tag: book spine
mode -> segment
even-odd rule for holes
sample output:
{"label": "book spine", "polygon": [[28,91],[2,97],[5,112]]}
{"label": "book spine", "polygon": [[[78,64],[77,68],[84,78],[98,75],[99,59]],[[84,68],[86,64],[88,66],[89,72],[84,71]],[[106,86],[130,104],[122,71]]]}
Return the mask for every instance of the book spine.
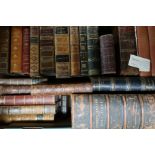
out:
{"label": "book spine", "polygon": [[6,74],[6,76],[9,72],[9,59],[10,55],[9,57],[10,53],[10,27],[6,27],[7,26],[3,27],[0,27],[0,74]]}
{"label": "book spine", "polygon": [[136,41],[135,32],[135,28],[132,26],[119,26],[118,29],[119,40],[120,56],[120,74],[123,75],[138,75],[139,73],[138,69],[130,66],[128,66],[128,64],[130,57],[131,54],[136,55],[137,55]]}
{"label": "book spine", "polygon": [[70,77],[71,71],[70,57],[70,53],[69,38],[69,27],[65,26],[67,27],[60,27],[60,26],[55,28],[55,50],[56,72],[56,78],[66,78]]}
{"label": "book spine", "polygon": [[26,26],[24,26],[23,29],[23,39],[22,54],[22,73],[28,75],[30,74],[30,27]]}
{"label": "book spine", "polygon": [[11,122],[26,121],[53,121],[54,119],[54,115],[52,114],[20,114],[22,115],[18,114],[20,115],[2,115],[0,119],[0,122],[4,122],[8,123]]}
{"label": "book spine", "polygon": [[133,92],[132,91],[136,92],[143,91],[154,91],[155,89],[155,79],[152,77],[148,78],[132,77],[109,77],[107,78],[92,78],[91,80],[93,87],[93,92],[111,92],[116,91],[114,92],[121,91],[119,92],[125,91],[125,92],[129,91]]}
{"label": "book spine", "polygon": [[88,26],[87,29],[87,42],[88,58],[88,72],[89,76],[98,75],[100,74],[100,58],[99,43],[98,27],[99,26]]}
{"label": "book spine", "polygon": [[61,111],[63,114],[67,114],[68,110],[69,105],[68,107],[68,105],[70,101],[68,100],[70,100],[70,96],[64,95],[62,95],[61,98]]}
{"label": "book spine", "polygon": [[[146,26],[137,26],[136,28],[137,34],[137,38],[138,50],[139,56],[150,60],[150,52],[149,41],[148,30]],[[140,76],[151,76],[151,72],[140,72]]]}
{"label": "book spine", "polygon": [[48,105],[55,104],[55,96],[53,95],[12,95],[8,96],[0,96],[0,105],[3,106],[9,106],[14,105],[18,106],[21,105],[21,106],[26,105]]}
{"label": "book spine", "polygon": [[30,75],[31,77],[35,77],[39,76],[39,27],[37,26],[31,26],[30,29]]}
{"label": "book spine", "polygon": [[87,42],[87,27],[85,26],[80,26],[79,29],[79,33],[80,47],[80,67],[81,65],[80,70],[80,72],[82,76],[88,76],[88,57]]}
{"label": "book spine", "polygon": [[154,53],[155,47],[155,26],[148,26],[149,41],[150,48],[150,52],[151,64],[152,72],[152,76],[155,76],[155,51]]}
{"label": "book spine", "polygon": [[54,27],[52,26],[41,26],[40,29],[40,74],[44,75],[45,76],[55,76],[55,57],[54,40]]}
{"label": "book spine", "polygon": [[29,114],[55,114],[55,105],[35,105],[33,106],[0,106],[0,115],[14,115]]}
{"label": "book spine", "polygon": [[100,36],[100,47],[101,63],[101,72],[103,75],[106,74],[116,74],[116,68],[115,55],[114,42],[113,35],[111,34],[106,34],[108,35],[104,35]]}
{"label": "book spine", "polygon": [[93,88],[91,83],[77,83],[75,84],[61,84],[45,85],[28,85],[22,86],[24,85],[18,86],[12,86],[14,85],[8,86],[0,86],[0,93],[1,95],[10,94],[30,94],[35,95],[40,94],[45,95],[43,94],[60,95],[69,95],[73,93],[81,93],[88,92],[88,93],[92,92],[92,88]]}
{"label": "book spine", "polygon": [[155,127],[155,115],[153,111],[155,110],[155,95],[153,94],[123,94],[125,95],[119,94],[110,94],[112,95],[106,94],[74,94],[71,96],[72,104],[72,128],[88,128],[97,129],[101,128],[108,129],[123,129],[121,128],[129,129],[150,128],[154,129]]}
{"label": "book spine", "polygon": [[43,83],[47,81],[47,79],[45,78],[30,78],[32,79],[26,78],[19,78],[21,79],[17,78],[6,78],[8,79],[4,78],[0,78],[0,85],[31,85]]}
{"label": "book spine", "polygon": [[21,74],[22,72],[22,27],[18,27],[18,26],[16,27],[12,27],[11,32],[11,62],[10,66],[11,64],[10,72],[12,73],[16,73]]}
{"label": "book spine", "polygon": [[70,44],[71,60],[71,76],[80,76],[80,57],[79,42],[79,27],[77,26],[71,26],[70,29]]}

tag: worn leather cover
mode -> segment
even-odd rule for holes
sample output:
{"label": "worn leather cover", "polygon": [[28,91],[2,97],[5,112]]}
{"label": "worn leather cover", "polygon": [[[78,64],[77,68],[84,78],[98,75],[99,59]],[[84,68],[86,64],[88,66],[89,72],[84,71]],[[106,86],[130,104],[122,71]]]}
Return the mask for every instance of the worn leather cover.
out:
{"label": "worn leather cover", "polygon": [[150,52],[151,64],[152,72],[152,76],[155,76],[155,26],[148,26],[149,41],[150,48]]}
{"label": "worn leather cover", "polygon": [[63,26],[57,26],[55,29],[55,53],[56,69],[56,78],[66,78],[70,77],[71,73],[70,55],[69,36],[69,27],[65,26],[61,27]]}
{"label": "worn leather cover", "polygon": [[16,115],[2,115],[0,118],[0,122],[9,123],[13,122],[24,121],[24,122],[27,121],[53,121],[54,119],[54,114],[20,114]]}
{"label": "worn leather cover", "polygon": [[101,74],[116,74],[116,66],[115,53],[114,42],[113,35],[111,34],[106,34],[108,35],[104,35],[100,36],[100,52],[101,60],[100,58],[101,62]]}
{"label": "worn leather cover", "polygon": [[87,27],[85,26],[79,26],[79,34],[80,50],[80,72],[82,76],[88,76],[88,57],[87,42]]}
{"label": "worn leather cover", "polygon": [[[148,30],[147,26],[137,26],[136,29],[137,33],[137,37],[138,51],[138,55],[141,57],[146,58],[150,60],[150,52],[149,39]],[[151,71],[149,72],[140,72],[140,76],[151,76]]]}
{"label": "worn leather cover", "polygon": [[32,105],[34,106],[30,105],[32,106],[0,106],[0,115],[12,115],[27,114],[55,114],[55,105]]}
{"label": "worn leather cover", "polygon": [[0,29],[0,74],[8,74],[9,72],[9,66],[10,50],[10,27],[6,26],[1,26]]}
{"label": "worn leather cover", "polygon": [[15,26],[11,27],[11,61],[10,66],[11,64],[10,72],[13,73],[22,74],[22,27],[18,26]]}
{"label": "worn leather cover", "polygon": [[128,64],[130,57],[131,54],[136,55],[137,55],[136,41],[135,32],[135,28],[132,26],[119,26],[118,29],[119,41],[120,57],[120,74],[123,75],[130,75],[135,76],[133,75],[138,75],[139,73],[138,69],[130,66]]}
{"label": "worn leather cover", "polygon": [[111,92],[115,91],[116,92],[121,91],[128,92],[126,91],[134,92],[132,91],[136,92],[143,91],[143,92],[148,91],[155,91],[155,78],[153,77],[149,77],[145,78],[143,77],[106,77],[101,77],[97,78],[91,78],[91,80],[93,87],[93,92]]}
{"label": "worn leather cover", "polygon": [[71,76],[80,76],[80,56],[79,41],[79,27],[77,26],[70,26],[70,44],[71,60]]}
{"label": "worn leather cover", "polygon": [[42,83],[47,82],[48,79],[44,78],[0,78],[0,85],[29,85],[38,84]]}
{"label": "worn leather cover", "polygon": [[30,76],[33,77],[38,77],[39,75],[39,35],[40,37],[39,32],[39,27],[37,26],[31,26],[30,29]]}
{"label": "worn leather cover", "polygon": [[0,106],[7,105],[5,106],[14,105],[18,105],[16,106],[23,105],[48,105],[55,104],[55,96],[53,95],[12,95],[10,96],[0,96]]}
{"label": "worn leather cover", "polygon": [[54,27],[52,26],[41,26],[40,29],[40,74],[46,76],[55,76],[55,57],[54,40]]}
{"label": "worn leather cover", "polygon": [[87,41],[88,57],[88,72],[89,76],[98,75],[100,74],[100,54],[99,45],[99,41],[98,26],[88,26],[87,29]]}
{"label": "worn leather cover", "polygon": [[28,26],[23,26],[23,36],[22,40],[23,38],[22,42],[23,40],[22,53],[22,73],[26,75],[29,75],[30,73],[30,27]]}
{"label": "worn leather cover", "polygon": [[128,129],[151,128],[154,129],[155,127],[155,116],[154,112],[155,108],[155,95],[153,94],[99,94],[73,94],[71,95],[72,107],[72,128],[80,129],[84,129],[88,128],[93,129],[123,129],[121,128]]}

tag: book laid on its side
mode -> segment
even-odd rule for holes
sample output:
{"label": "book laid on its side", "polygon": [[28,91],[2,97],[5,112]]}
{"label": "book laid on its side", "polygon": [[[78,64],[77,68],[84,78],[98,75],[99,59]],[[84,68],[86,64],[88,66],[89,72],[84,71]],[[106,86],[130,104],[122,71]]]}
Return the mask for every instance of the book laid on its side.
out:
{"label": "book laid on its side", "polygon": [[14,26],[12,27],[11,28],[11,61],[10,66],[11,64],[10,71],[12,73],[22,74],[22,27],[18,26]]}
{"label": "book laid on its side", "polygon": [[55,114],[55,105],[35,105],[31,106],[33,105],[29,106],[14,106],[10,105],[12,106],[0,106],[0,115],[12,115],[27,114]]}
{"label": "book laid on its side", "polygon": [[6,26],[2,26],[1,28],[0,26],[0,74],[7,74],[5,75],[9,74],[9,66],[10,50],[10,27]]}
{"label": "book laid on its side", "polygon": [[61,27],[63,26],[57,26],[55,29],[55,53],[56,69],[56,78],[66,78],[70,77],[71,71],[70,57],[70,53],[69,38],[69,27],[65,26]]}
{"label": "book laid on its side", "polygon": [[151,62],[152,76],[155,76],[155,26],[148,26],[149,41],[150,49],[150,54]]}
{"label": "book laid on its side", "polygon": [[54,27],[52,26],[41,26],[40,29],[40,74],[46,76],[55,76],[55,57],[54,40]]}
{"label": "book laid on its side", "polygon": [[80,72],[82,76],[88,76],[88,57],[87,42],[87,27],[85,26],[79,26],[79,34],[80,50]]}
{"label": "book laid on its side", "polygon": [[20,106],[25,105],[48,105],[55,104],[55,96],[53,95],[9,95],[11,96],[7,95],[9,96],[0,96],[0,106],[8,106],[15,105],[17,106],[22,105]]}
{"label": "book laid on its side", "polygon": [[[149,59],[150,61],[150,52],[149,41],[148,30],[147,26],[137,26],[136,29],[137,33],[137,37],[138,51],[138,55],[143,58]],[[151,72],[140,72],[140,76],[151,76]]]}
{"label": "book laid on its side", "polygon": [[31,26],[30,29],[30,75],[31,77],[35,77],[39,76],[39,27],[37,26]]}
{"label": "book laid on its side", "polygon": [[26,75],[29,75],[30,73],[30,27],[28,26],[23,26],[23,36],[22,40],[23,38],[22,42],[23,40],[22,53],[22,73]]}
{"label": "book laid on its side", "polygon": [[11,122],[26,121],[53,121],[54,119],[54,114],[20,114],[22,115],[18,114],[20,115],[1,115],[0,118],[0,122],[10,123]]}
{"label": "book laid on its side", "polygon": [[100,54],[99,45],[99,41],[98,26],[88,26],[87,29],[87,42],[88,58],[88,72],[89,76],[98,75],[100,74]]}
{"label": "book laid on its side", "polygon": [[149,128],[154,129],[155,127],[155,95],[153,94],[99,94],[73,94],[72,96],[71,94],[72,110],[72,128],[84,128],[82,129],[90,128],[95,129],[99,128],[108,129],[120,129],[125,128],[130,129]]}
{"label": "book laid on its side", "polygon": [[80,51],[79,46],[79,27],[77,26],[70,26],[70,44],[71,60],[71,76],[80,76],[80,53],[79,49]]}
{"label": "book laid on its side", "polygon": [[131,54],[136,55],[137,55],[136,41],[135,28],[134,26],[119,26],[118,29],[119,42],[120,54],[120,75],[138,75],[139,73],[138,69],[130,66],[128,64],[130,57]]}
{"label": "book laid on its side", "polygon": [[48,79],[46,78],[0,78],[0,85],[29,85],[40,84],[48,81]]}
{"label": "book laid on its side", "polygon": [[111,34],[106,34],[108,35],[104,35],[100,36],[100,47],[101,63],[101,74],[116,74],[116,68],[115,53],[114,42],[113,35]]}

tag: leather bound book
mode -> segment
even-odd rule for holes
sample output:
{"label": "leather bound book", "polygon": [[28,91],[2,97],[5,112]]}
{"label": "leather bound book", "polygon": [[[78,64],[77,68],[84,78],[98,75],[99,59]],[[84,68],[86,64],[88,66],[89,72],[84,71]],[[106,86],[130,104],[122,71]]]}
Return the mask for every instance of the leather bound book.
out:
{"label": "leather bound book", "polygon": [[155,78],[151,77],[146,78],[140,77],[110,77],[104,78],[105,77],[101,78],[93,78],[92,77],[91,82],[93,86],[93,92],[119,92],[117,91],[123,92],[128,92],[126,91],[134,92],[132,91],[136,92],[143,91],[143,92],[148,91],[155,91]]}
{"label": "leather bound book", "polygon": [[9,72],[9,66],[10,50],[10,27],[4,26],[2,27],[0,27],[0,74],[6,74],[6,76]]}
{"label": "leather bound book", "polygon": [[94,129],[123,129],[121,128],[128,129],[150,128],[154,129],[155,127],[155,116],[154,112],[155,108],[155,95],[153,94],[110,94],[112,95],[106,94],[74,94],[71,96],[72,104],[72,128],[83,129],[89,128]]}
{"label": "leather bound book", "polygon": [[24,105],[48,105],[55,104],[55,96],[53,95],[9,95],[11,96],[7,95],[9,96],[0,96],[0,106],[6,106],[17,105],[15,106]]}
{"label": "leather bound book", "polygon": [[56,72],[56,78],[66,78],[70,77],[71,71],[70,57],[70,53],[69,38],[69,27],[65,26],[64,27],[60,26],[59,26],[55,28],[55,50]]}
{"label": "leather bound book", "polygon": [[10,123],[11,122],[16,122],[21,121],[19,122],[24,121],[53,121],[54,119],[54,115],[52,114],[20,114],[22,115],[18,114],[20,115],[4,115],[0,116],[0,122]]}
{"label": "leather bound book", "polygon": [[87,42],[88,58],[88,72],[89,76],[98,75],[100,74],[100,57],[99,42],[98,27],[99,26],[88,26],[87,29]]}
{"label": "leather bound book", "polygon": [[71,76],[80,76],[80,56],[79,41],[79,27],[77,26],[70,26],[70,44],[71,60]]}
{"label": "leather bound book", "polygon": [[130,57],[131,54],[136,55],[137,55],[136,41],[135,32],[135,27],[131,26],[119,26],[118,29],[119,40],[120,56],[120,74],[123,75],[129,75],[134,76],[139,74],[139,73],[138,69],[130,66],[128,64]]}
{"label": "leather bound book", "polygon": [[54,95],[69,95],[73,93],[86,93],[84,92],[91,93],[93,88],[93,87],[91,83],[73,83],[71,84],[61,84],[43,85],[28,85],[22,86],[24,85],[18,86],[12,86],[14,85],[8,86],[0,86],[0,95],[10,94],[30,94],[35,95],[40,94],[45,95],[49,94]]}
{"label": "leather bound book", "polygon": [[150,49],[150,54],[151,62],[152,76],[155,76],[155,26],[148,26],[149,41]]}
{"label": "leather bound book", "polygon": [[14,28],[14,25],[11,29],[11,63],[10,72],[13,73],[22,74],[22,27],[15,26]]}
{"label": "leather bound book", "polygon": [[32,105],[34,106],[30,105],[32,106],[0,106],[0,115],[14,115],[29,114],[55,114],[55,105]]}
{"label": "leather bound book", "polygon": [[82,76],[88,76],[88,57],[87,42],[87,27],[85,26],[79,26],[79,33],[80,49],[80,70],[81,70],[80,72]]}
{"label": "leather bound book", "polygon": [[100,47],[101,63],[101,74],[116,74],[116,68],[115,53],[114,42],[113,35],[111,34],[106,34],[108,35],[104,35],[100,36]]}
{"label": "leather bound book", "polygon": [[46,76],[55,76],[55,57],[54,40],[54,27],[52,26],[41,26],[40,29],[40,74]]}
{"label": "leather bound book", "polygon": [[39,76],[39,27],[37,26],[31,26],[30,29],[30,75],[31,77],[35,77]]}
{"label": "leather bound book", "polygon": [[46,78],[0,78],[0,85],[31,85],[43,83],[48,81],[47,80]]}
{"label": "leather bound book", "polygon": [[[138,51],[139,56],[145,58],[150,59],[150,52],[149,41],[148,30],[147,26],[137,26],[136,29],[137,33],[137,37]],[[151,76],[151,72],[140,72],[140,76]]]}
{"label": "leather bound book", "polygon": [[28,26],[24,26],[23,29],[23,39],[22,54],[22,73],[28,75],[30,74],[30,27]]}

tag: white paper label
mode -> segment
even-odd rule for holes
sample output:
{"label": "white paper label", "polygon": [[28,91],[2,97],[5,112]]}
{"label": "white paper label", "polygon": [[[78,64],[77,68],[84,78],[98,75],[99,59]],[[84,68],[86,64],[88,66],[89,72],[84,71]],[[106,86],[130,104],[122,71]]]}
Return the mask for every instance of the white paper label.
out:
{"label": "white paper label", "polygon": [[148,72],[150,71],[150,60],[148,59],[133,55],[130,55],[130,59],[128,64],[129,66],[139,68],[139,71]]}

